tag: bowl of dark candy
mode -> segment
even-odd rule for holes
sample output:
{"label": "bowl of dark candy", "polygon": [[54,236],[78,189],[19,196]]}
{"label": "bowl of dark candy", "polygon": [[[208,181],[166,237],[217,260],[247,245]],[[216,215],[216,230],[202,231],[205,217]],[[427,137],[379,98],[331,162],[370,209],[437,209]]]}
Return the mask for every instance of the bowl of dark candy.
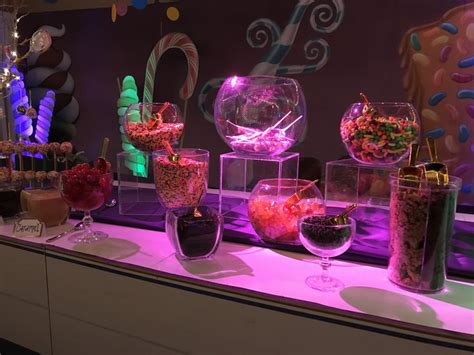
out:
{"label": "bowl of dark candy", "polygon": [[189,207],[168,210],[166,217],[166,232],[171,243],[175,249],[178,259],[185,260],[205,259],[214,254],[222,238],[223,230],[223,221],[222,216],[213,209],[206,206],[201,206],[196,208]]}
{"label": "bowl of dark candy", "polygon": [[324,216],[310,216],[300,219],[299,226],[299,234],[300,240],[305,248],[313,254],[322,257],[333,257],[341,255],[350,247],[353,235],[355,234],[355,222],[353,218],[348,218],[348,224],[333,224],[331,218],[336,216],[326,215]]}

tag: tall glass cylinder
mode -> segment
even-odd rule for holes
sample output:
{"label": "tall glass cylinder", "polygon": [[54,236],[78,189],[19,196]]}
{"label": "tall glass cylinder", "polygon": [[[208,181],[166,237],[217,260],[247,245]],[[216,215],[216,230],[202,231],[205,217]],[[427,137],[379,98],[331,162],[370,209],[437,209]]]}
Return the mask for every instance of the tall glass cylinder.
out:
{"label": "tall glass cylinder", "polygon": [[413,181],[391,176],[390,224],[390,257],[388,271],[390,280],[401,287],[417,292],[424,293],[437,292],[444,288],[446,277],[446,263],[455,214],[457,197],[461,184],[461,179],[450,176],[447,186],[423,184],[419,186],[414,186]]}

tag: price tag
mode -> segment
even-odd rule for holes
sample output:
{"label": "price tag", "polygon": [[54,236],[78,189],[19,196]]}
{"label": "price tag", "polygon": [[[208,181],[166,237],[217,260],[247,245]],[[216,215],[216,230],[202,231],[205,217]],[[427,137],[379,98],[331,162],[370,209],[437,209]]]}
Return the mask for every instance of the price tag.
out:
{"label": "price tag", "polygon": [[45,228],[43,223],[36,219],[20,219],[14,224],[13,229],[13,236],[20,237],[41,237],[44,229]]}

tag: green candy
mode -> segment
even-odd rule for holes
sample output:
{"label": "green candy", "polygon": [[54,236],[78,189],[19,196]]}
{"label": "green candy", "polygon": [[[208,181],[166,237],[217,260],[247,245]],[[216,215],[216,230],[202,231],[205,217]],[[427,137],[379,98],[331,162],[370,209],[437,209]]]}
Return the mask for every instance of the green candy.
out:
{"label": "green candy", "polygon": [[123,80],[122,85],[122,89],[123,91],[128,90],[130,89],[135,91],[136,93],[138,89],[136,85],[135,80],[132,76],[128,75]]}

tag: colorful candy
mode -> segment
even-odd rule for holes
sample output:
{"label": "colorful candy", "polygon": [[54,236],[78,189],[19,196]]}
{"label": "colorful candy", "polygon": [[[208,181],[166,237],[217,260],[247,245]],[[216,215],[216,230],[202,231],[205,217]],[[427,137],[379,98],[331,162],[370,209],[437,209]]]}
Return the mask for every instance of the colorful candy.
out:
{"label": "colorful candy", "polygon": [[419,38],[417,33],[412,33],[410,37],[410,43],[413,49],[417,51],[421,50],[421,46]]}
{"label": "colorful candy", "polygon": [[472,81],[473,76],[472,75],[472,74],[459,73],[455,72],[456,73],[451,73],[451,78],[454,82],[461,83],[466,83]]}
{"label": "colorful candy", "polygon": [[440,28],[450,33],[451,34],[457,34],[458,32],[458,28],[454,24],[445,22],[447,23],[442,23],[440,26]]}
{"label": "colorful candy", "polygon": [[181,157],[176,161],[172,161],[166,156],[159,156],[154,159],[154,176],[156,189],[160,202],[167,208],[193,207],[199,205],[207,190],[208,168],[208,162],[204,161],[199,161],[189,158]]}
{"label": "colorful candy", "polygon": [[459,127],[459,133],[458,138],[459,142],[464,143],[467,141],[470,135],[470,134],[469,130],[467,126],[463,124],[462,123]]}
{"label": "colorful candy", "polygon": [[442,63],[445,63],[448,59],[452,51],[452,46],[450,45],[446,45],[448,46],[444,46],[440,51],[439,57],[439,61]]}
{"label": "colorful candy", "polygon": [[449,40],[448,36],[440,36],[436,38],[431,42],[431,46],[434,47],[438,46],[439,45],[447,43]]}
{"label": "colorful candy", "polygon": [[298,237],[298,220],[302,217],[309,215],[317,215],[325,213],[324,205],[316,199],[307,199],[301,200],[298,204],[288,208],[285,205],[287,197],[277,200],[272,196],[262,196],[264,195],[249,200],[248,207],[248,213],[250,221],[257,234],[265,241],[274,243],[293,244],[301,244]]}
{"label": "colorful candy", "polygon": [[429,137],[435,139],[442,137],[445,133],[445,130],[442,128],[435,128],[437,129],[430,130],[426,132],[425,133],[425,137]]}
{"label": "colorful candy", "polygon": [[474,89],[462,89],[458,91],[457,96],[458,98],[463,99],[474,99]]}
{"label": "colorful candy", "polygon": [[474,119],[474,104],[470,104],[466,106],[466,111],[471,118]]}
{"label": "colorful candy", "polygon": [[351,155],[357,160],[366,163],[396,163],[406,155],[411,144],[416,141],[418,135],[419,129],[417,122],[403,119],[391,116],[377,116],[367,117],[363,115],[355,119],[342,122],[340,131],[342,139]]}
{"label": "colorful candy", "polygon": [[154,127],[149,127],[147,123],[137,122],[129,122],[127,128],[127,135],[132,145],[136,148],[143,151],[153,151],[165,148],[164,147],[163,142],[169,142],[172,144],[176,143],[181,136],[184,128],[184,123],[161,123],[161,125]]}
{"label": "colorful candy", "polygon": [[429,102],[428,100],[430,106],[435,106],[441,102],[447,96],[446,92],[440,92],[436,93],[429,98]]}
{"label": "colorful candy", "polygon": [[466,68],[470,67],[474,65],[474,56],[472,56],[467,58],[461,59],[458,63],[458,67],[462,68]]}

